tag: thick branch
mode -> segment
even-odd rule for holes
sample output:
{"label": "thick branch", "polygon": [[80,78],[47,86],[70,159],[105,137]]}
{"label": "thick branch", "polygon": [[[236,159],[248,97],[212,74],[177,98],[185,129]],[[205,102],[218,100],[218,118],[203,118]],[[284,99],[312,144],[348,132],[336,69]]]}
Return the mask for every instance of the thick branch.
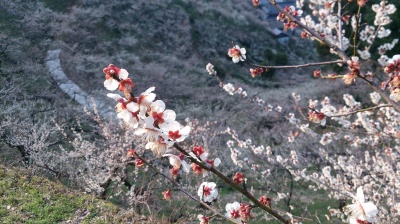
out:
{"label": "thick branch", "polygon": [[141,157],[137,154],[134,154],[140,159],[147,165],[155,171],[160,175],[169,181],[178,188],[178,190],[182,192],[190,198],[195,201],[196,201],[211,211],[215,214],[234,223],[239,223],[234,220],[225,216],[217,211],[213,208],[204,202],[198,199],[192,195],[184,189],[174,180],[161,172],[151,164],[147,161]]}

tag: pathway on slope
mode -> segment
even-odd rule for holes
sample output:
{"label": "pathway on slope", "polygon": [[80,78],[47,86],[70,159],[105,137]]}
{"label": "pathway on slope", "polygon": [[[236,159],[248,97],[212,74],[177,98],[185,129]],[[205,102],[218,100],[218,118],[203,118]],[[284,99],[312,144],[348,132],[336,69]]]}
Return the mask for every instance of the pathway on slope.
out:
{"label": "pathway on slope", "polygon": [[111,106],[105,106],[100,99],[95,98],[84,91],[77,85],[67,77],[61,67],[60,60],[59,55],[60,57],[60,49],[55,50],[50,50],[47,52],[46,63],[47,66],[51,75],[56,81],[61,89],[73,99],[77,102],[84,107],[86,107],[89,111],[93,112],[94,106],[92,102],[93,97],[94,102],[101,117],[105,119],[109,119],[113,114],[115,117],[115,112]]}

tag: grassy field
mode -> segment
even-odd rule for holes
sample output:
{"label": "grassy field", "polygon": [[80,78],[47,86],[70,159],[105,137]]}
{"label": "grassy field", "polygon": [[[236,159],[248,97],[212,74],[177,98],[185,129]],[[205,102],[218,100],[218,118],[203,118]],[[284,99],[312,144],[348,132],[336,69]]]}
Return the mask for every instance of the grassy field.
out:
{"label": "grassy field", "polygon": [[83,194],[65,187],[62,183],[53,182],[45,178],[31,175],[26,171],[8,168],[0,165],[0,222],[3,223],[90,223],[120,223],[133,222],[135,218],[133,213],[125,211],[110,203],[97,199],[91,195]]}

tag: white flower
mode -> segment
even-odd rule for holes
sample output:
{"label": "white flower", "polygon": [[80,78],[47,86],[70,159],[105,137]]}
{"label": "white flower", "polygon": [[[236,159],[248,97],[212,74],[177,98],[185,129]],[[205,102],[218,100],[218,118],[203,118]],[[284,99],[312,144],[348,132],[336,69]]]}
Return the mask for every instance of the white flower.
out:
{"label": "white flower", "polygon": [[365,51],[357,50],[357,52],[360,56],[362,59],[366,60],[370,58],[371,56],[371,55],[368,49],[363,50]]}
{"label": "white flower", "polygon": [[136,130],[134,134],[137,135],[143,135],[142,139],[146,141],[147,142],[152,142],[157,141],[159,137],[161,134],[161,132],[159,128],[154,127],[154,123],[155,121],[153,117],[150,116],[143,119],[144,122],[142,126]]}
{"label": "white flower", "polygon": [[206,66],[206,69],[210,75],[216,75],[216,71],[214,69],[214,65],[213,65],[210,63],[209,62]]}
{"label": "white flower", "polygon": [[176,121],[171,121],[171,122],[162,126],[161,125],[161,130],[167,135],[171,141],[182,142],[189,134],[191,129],[190,126],[188,126],[182,127],[180,123]]}
{"label": "white flower", "polygon": [[228,54],[228,56],[232,57],[232,61],[235,63],[238,63],[240,61],[244,61],[246,58],[246,50],[245,48],[241,48],[237,45],[233,46],[235,47],[229,49]]}
{"label": "white flower", "polygon": [[373,103],[378,105],[380,103],[381,95],[380,97],[379,93],[375,92],[371,93],[370,94],[371,100]]}
{"label": "white flower", "polygon": [[113,91],[117,89],[119,85],[119,81],[118,81],[115,79],[114,78],[115,74],[121,80],[127,79],[129,74],[126,69],[121,69],[117,67],[112,64],[110,64],[107,68],[103,69],[103,71],[106,75],[106,80],[104,81],[104,85],[107,90],[109,90]]}
{"label": "white flower", "polygon": [[229,218],[234,219],[238,222],[240,222],[240,213],[239,211],[240,207],[240,203],[236,202],[232,203],[228,203],[225,208],[227,213],[224,215]]}
{"label": "white flower", "polygon": [[201,224],[209,224],[209,220],[210,218],[201,214],[200,214],[196,217],[199,219],[200,223]]}
{"label": "white flower", "polygon": [[223,85],[223,89],[231,95],[234,95],[235,91],[235,87],[230,83]]}
{"label": "white flower", "polygon": [[[165,141],[163,137],[159,137],[157,141],[152,142],[148,142],[145,147],[146,149],[150,149],[153,153],[156,156],[160,156],[164,154],[168,149],[170,147],[173,145],[173,142]],[[166,136],[165,137],[166,139]]]}
{"label": "white flower", "polygon": [[127,100],[119,95],[120,94],[114,94],[110,93],[106,95],[119,103],[115,106],[117,114],[117,117],[123,120],[134,128],[137,128],[139,124],[139,119],[137,115],[139,108],[138,104],[134,102],[131,102],[127,103]]}
{"label": "white flower", "polygon": [[138,99],[138,103],[140,106],[141,107],[147,108],[149,107],[151,102],[153,102],[156,96],[156,94],[152,93],[155,89],[155,87],[151,87],[141,94],[141,95]]}
{"label": "white flower", "polygon": [[211,202],[217,198],[218,196],[218,192],[216,188],[216,184],[213,182],[203,182],[200,186],[198,190],[198,195],[200,198],[200,200],[202,200],[206,202]]}
{"label": "white flower", "polygon": [[152,118],[153,116],[155,124],[160,127],[173,121],[175,121],[176,117],[176,113],[172,110],[167,109],[166,111],[165,109],[166,107],[164,102],[160,100],[159,100],[152,102],[150,105],[150,110],[152,110],[148,113]]}
{"label": "white flower", "polygon": [[183,170],[188,173],[190,170],[190,166],[185,160],[181,160],[180,156],[178,156],[171,154],[164,154],[163,157],[167,156],[169,157],[169,161],[172,166],[178,168],[178,169],[182,166],[183,166]]}
{"label": "white flower", "polygon": [[351,195],[355,199],[355,203],[344,207],[344,211],[349,217],[349,223],[354,224],[360,223],[357,221],[366,221],[371,223],[375,222],[375,216],[377,215],[378,211],[377,207],[371,202],[365,202],[363,191],[361,187],[357,188],[357,196]]}

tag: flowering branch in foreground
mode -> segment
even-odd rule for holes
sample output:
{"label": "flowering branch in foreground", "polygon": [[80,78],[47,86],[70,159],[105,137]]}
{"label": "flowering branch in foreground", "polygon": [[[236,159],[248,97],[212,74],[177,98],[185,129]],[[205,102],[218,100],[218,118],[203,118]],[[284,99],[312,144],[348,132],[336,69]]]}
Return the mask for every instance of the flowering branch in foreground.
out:
{"label": "flowering branch in foreground", "polygon": [[[151,150],[155,156],[169,156],[176,170],[178,170],[183,162],[180,156],[176,156],[166,153],[175,152],[170,148],[173,147],[182,155],[190,160],[195,173],[200,173],[204,170],[214,173],[220,179],[231,186],[254,203],[254,205],[264,210],[283,223],[290,223],[284,217],[261,202],[245,189],[240,187],[227,177],[215,168],[220,163],[220,159],[209,160],[201,147],[194,147],[192,152],[188,152],[179,146],[178,143],[184,140],[188,135],[190,131],[190,126],[182,127],[175,119],[176,117],[175,112],[165,109],[165,103],[159,100],[155,101],[154,87],[149,88],[138,97],[134,97],[132,90],[135,84],[130,80],[125,82],[128,78],[128,73],[125,69],[121,69],[112,64],[102,70],[106,75],[106,80],[103,85],[108,89],[113,91],[117,89],[125,95],[126,99],[116,94],[109,94],[107,95],[117,101],[116,110],[118,117],[131,127],[136,130],[134,134],[142,136],[143,140],[147,141],[146,148]],[[206,182],[200,186],[199,193],[200,199],[206,202],[212,202],[218,194],[213,192],[214,185]],[[137,157],[135,162],[136,166],[143,166],[145,161],[134,152],[128,151],[129,155],[136,154]],[[206,220],[205,216],[201,216],[202,221]],[[249,218],[249,215],[244,215],[245,219]],[[177,171],[171,171],[172,174]],[[122,78],[120,74],[124,74]],[[114,80],[118,81],[115,84]]]}
{"label": "flowering branch in foreground", "polygon": [[235,223],[237,223],[236,220],[231,219],[223,214],[219,213],[217,210],[201,200],[198,199],[191,194],[183,188],[182,187],[182,186],[173,179],[161,172],[149,162],[141,156],[135,154],[138,158],[144,162],[144,163],[161,176],[166,179],[175,186],[176,186],[179,191],[183,193],[191,199],[199,203],[206,208],[211,211],[216,215]]}

